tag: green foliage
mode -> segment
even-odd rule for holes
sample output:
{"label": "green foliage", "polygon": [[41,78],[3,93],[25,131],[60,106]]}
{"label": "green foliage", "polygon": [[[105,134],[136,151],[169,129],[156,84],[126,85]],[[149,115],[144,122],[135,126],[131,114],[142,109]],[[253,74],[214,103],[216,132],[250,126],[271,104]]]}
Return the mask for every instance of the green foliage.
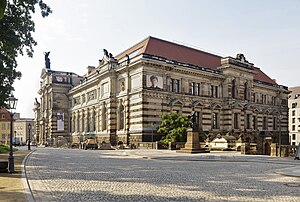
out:
{"label": "green foliage", "polygon": [[173,142],[184,142],[186,141],[186,137],[187,129],[189,125],[189,118],[178,113],[171,113],[169,114],[163,114],[162,117],[162,121],[157,131],[162,135],[162,140],[164,143]]}
{"label": "green foliage", "polygon": [[[32,19],[32,14],[35,13],[35,5],[38,4],[41,10],[41,15],[44,17],[48,16],[52,11],[42,0],[8,0],[6,1],[0,0],[0,108],[1,107],[5,106],[5,102],[9,95],[14,89],[12,85],[16,79],[21,79],[21,72],[16,70],[17,64],[16,57],[17,59],[18,54],[23,55],[25,50],[28,57],[33,57],[33,46],[37,45],[37,42],[33,39],[32,34],[35,30],[35,25]],[[4,9],[4,15],[2,14]]]}
{"label": "green foliage", "polygon": [[4,153],[9,152],[9,146],[5,145],[0,145],[0,153]]}
{"label": "green foliage", "polygon": [[200,133],[199,131],[199,140],[200,142],[204,142],[206,137],[206,136],[205,132],[201,131]]}

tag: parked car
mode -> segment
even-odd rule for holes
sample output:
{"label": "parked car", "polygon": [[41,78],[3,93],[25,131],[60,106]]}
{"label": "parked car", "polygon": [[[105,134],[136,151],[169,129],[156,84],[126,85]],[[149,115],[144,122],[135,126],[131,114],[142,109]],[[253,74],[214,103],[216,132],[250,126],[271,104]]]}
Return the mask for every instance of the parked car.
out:
{"label": "parked car", "polygon": [[82,145],[82,148],[86,150],[89,149],[98,149],[98,145],[96,139],[90,138],[89,138],[85,140]]}

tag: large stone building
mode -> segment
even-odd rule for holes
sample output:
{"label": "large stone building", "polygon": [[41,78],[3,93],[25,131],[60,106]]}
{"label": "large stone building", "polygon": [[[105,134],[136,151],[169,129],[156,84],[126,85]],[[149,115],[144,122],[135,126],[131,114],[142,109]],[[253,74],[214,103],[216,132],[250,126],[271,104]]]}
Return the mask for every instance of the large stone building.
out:
{"label": "large stone building", "polygon": [[290,92],[288,103],[289,109],[289,136],[291,145],[298,145],[300,142],[300,86],[296,87],[289,88]]}
{"label": "large stone building", "polygon": [[[103,142],[110,143],[114,145],[118,143],[132,144],[159,140],[159,136],[156,132],[156,128],[160,123],[162,113],[178,112],[188,116],[194,110],[200,130],[213,137],[219,134],[229,134],[248,142],[256,143],[258,153],[268,153],[270,144],[276,142],[283,144],[288,144],[288,91],[287,87],[278,84],[267,76],[262,70],[246,60],[243,54],[239,54],[235,57],[222,57],[199,50],[163,40],[152,37],[148,37],[115,57],[104,49],[104,55],[96,67],[88,66],[87,73],[82,78],[73,73],[81,82],[69,84],[67,88],[61,83],[55,83],[56,87],[64,89],[59,95],[63,96],[64,100],[54,105],[55,100],[54,85],[45,85],[45,80],[51,83],[48,78],[54,78],[57,72],[45,68],[42,73],[41,98],[40,103],[36,101],[36,132],[42,136],[47,133],[47,137],[54,138],[60,134],[72,138],[73,142],[81,141],[88,137],[96,137],[99,143]],[[63,113],[65,117],[65,126],[63,131],[57,134],[57,113]],[[71,76],[67,74],[63,78]]]}

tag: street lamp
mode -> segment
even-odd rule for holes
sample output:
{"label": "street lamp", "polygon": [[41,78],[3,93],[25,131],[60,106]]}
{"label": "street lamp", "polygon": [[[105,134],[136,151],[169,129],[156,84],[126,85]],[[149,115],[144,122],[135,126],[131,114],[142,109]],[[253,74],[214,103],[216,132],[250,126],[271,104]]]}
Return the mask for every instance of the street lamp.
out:
{"label": "street lamp", "polygon": [[279,150],[279,156],[281,156],[281,122],[282,118],[283,118],[281,113],[280,112],[278,119],[279,117],[279,133],[278,134],[279,138],[278,136]]}
{"label": "street lamp", "polygon": [[14,116],[13,110],[17,109],[16,108],[17,103],[18,99],[17,99],[11,94],[8,98],[7,103],[7,107],[10,111],[10,149],[8,161],[9,161],[9,171],[10,173],[14,173],[14,162],[13,149],[12,145],[13,127],[13,114]]}
{"label": "street lamp", "polygon": [[31,125],[29,122],[28,127],[28,133],[29,131],[28,136],[28,150],[32,150],[30,148],[30,142],[31,138],[30,135],[31,129]]}

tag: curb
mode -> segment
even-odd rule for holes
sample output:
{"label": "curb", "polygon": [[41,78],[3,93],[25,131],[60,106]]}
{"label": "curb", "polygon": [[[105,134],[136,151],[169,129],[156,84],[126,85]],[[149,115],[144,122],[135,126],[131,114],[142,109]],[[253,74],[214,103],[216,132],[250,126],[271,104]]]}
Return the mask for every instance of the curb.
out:
{"label": "curb", "polygon": [[27,177],[26,168],[26,162],[28,158],[32,153],[36,151],[36,149],[33,150],[28,154],[27,155],[23,160],[22,163],[22,182],[27,201],[30,202],[35,202],[35,200],[33,196],[32,191],[29,184]]}

